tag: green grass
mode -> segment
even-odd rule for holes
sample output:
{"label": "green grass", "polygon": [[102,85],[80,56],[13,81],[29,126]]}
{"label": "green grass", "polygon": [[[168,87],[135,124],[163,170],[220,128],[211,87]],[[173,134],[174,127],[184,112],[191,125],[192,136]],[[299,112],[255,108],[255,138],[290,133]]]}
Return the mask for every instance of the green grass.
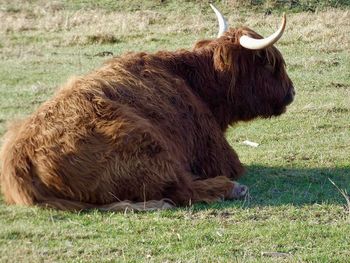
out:
{"label": "green grass", "polygon": [[273,260],[262,256],[262,252],[278,251],[291,254],[282,259],[289,261],[305,260],[326,263],[331,258],[345,263],[350,255],[348,248],[350,225],[345,223],[343,209],[336,205],[314,205],[295,207],[290,205],[255,207],[244,207],[228,203],[215,209],[209,208],[180,209],[172,211],[137,214],[116,214],[95,212],[82,214],[71,214],[47,210],[16,208],[2,208],[3,223],[10,226],[2,230],[0,237],[0,243],[7,251],[2,254],[3,259],[10,261],[15,256],[18,261],[117,261],[137,262],[142,261],[173,261],[226,262],[244,261],[255,262]]}
{"label": "green grass", "polygon": [[[240,201],[218,203],[158,212],[133,214],[103,213],[94,211],[80,214],[5,205],[0,196],[0,261],[7,262],[108,261],[195,262],[347,262],[350,257],[350,212],[344,197],[329,180],[333,181],[339,188],[350,192],[350,53],[350,21],[348,1],[275,1],[235,1],[217,2],[233,27],[244,24],[267,36],[278,26],[281,11],[287,11],[288,21],[286,33],[277,45],[286,59],[288,70],[297,90],[296,100],[282,117],[236,125],[227,132],[227,138],[247,167],[247,173],[240,181],[250,187],[250,198]],[[130,50],[151,52],[162,49],[173,50],[192,47],[196,40],[215,36],[217,28],[215,17],[205,1],[109,1],[55,1],[7,1],[0,4],[0,137],[4,134],[7,121],[26,116],[53,94],[56,88],[74,74],[83,74],[99,66],[107,58],[99,56],[105,51],[118,55]],[[253,148],[241,144],[246,139],[260,143],[259,147]],[[281,252],[271,256],[268,252]]]}

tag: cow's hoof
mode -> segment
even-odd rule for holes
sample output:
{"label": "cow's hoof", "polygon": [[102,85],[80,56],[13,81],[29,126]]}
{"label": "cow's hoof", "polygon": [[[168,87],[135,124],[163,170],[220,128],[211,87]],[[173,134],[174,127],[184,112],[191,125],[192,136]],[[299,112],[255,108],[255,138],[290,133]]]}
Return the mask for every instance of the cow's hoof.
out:
{"label": "cow's hoof", "polygon": [[248,187],[244,185],[238,184],[240,183],[235,182],[234,187],[231,194],[232,194],[232,199],[241,199],[245,197],[247,195],[248,191]]}

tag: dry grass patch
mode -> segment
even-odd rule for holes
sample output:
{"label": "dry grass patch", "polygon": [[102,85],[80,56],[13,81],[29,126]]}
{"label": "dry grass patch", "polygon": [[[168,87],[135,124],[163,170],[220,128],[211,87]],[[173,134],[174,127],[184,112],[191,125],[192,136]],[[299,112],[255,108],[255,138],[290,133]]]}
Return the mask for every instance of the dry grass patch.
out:
{"label": "dry grass patch", "polygon": [[[66,10],[58,3],[49,4],[41,6],[33,5],[31,10],[26,8],[27,4],[22,3],[15,13],[0,9],[1,33],[0,41],[4,47],[13,45],[9,36],[16,34],[46,35],[48,33],[55,33],[56,38],[46,40],[46,45],[59,45],[66,46],[77,44],[115,44],[122,38],[126,39],[130,36],[137,34],[144,36],[151,34],[192,34],[198,38],[216,36],[216,16],[208,16],[199,10],[196,14],[169,12],[162,10],[154,11],[150,10],[138,11],[131,13],[125,13],[117,11],[109,11],[101,9],[93,10]],[[350,49],[350,13],[346,10],[333,9],[314,13],[295,13],[288,14],[287,32],[278,45],[291,46],[297,41],[305,44],[309,44],[316,49],[328,53],[334,53]],[[268,16],[262,13],[248,13],[243,16],[239,9],[231,9],[226,5],[223,10],[231,26],[247,25],[264,35],[268,35],[275,30],[280,22],[280,15],[273,14]],[[206,12],[210,11],[208,6]]]}

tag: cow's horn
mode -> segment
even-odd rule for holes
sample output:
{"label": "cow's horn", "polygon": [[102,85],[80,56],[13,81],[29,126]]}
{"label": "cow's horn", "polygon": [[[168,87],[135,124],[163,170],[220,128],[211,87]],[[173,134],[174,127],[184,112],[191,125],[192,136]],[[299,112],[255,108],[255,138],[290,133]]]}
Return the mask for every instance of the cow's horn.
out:
{"label": "cow's horn", "polygon": [[217,17],[219,24],[219,30],[218,37],[221,37],[223,34],[228,28],[226,20],[219,10],[214,6],[215,5],[210,4],[211,7],[215,13]]}
{"label": "cow's horn", "polygon": [[273,34],[266,38],[262,39],[255,39],[245,35],[241,37],[239,41],[240,41],[241,46],[242,46],[248,49],[255,50],[259,50],[267,47],[272,45],[280,39],[284,32],[286,24],[286,16],[287,15],[283,14],[282,23],[279,29]]}

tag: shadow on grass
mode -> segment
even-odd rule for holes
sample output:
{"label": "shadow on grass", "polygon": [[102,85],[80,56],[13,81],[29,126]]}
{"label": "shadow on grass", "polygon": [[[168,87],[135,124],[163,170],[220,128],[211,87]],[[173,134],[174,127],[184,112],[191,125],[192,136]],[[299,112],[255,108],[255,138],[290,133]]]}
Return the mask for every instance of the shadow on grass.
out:
{"label": "shadow on grass", "polygon": [[[327,204],[346,205],[346,200],[330,181],[330,179],[341,189],[346,191],[350,195],[350,166],[339,168],[296,168],[274,167],[269,167],[256,165],[246,167],[247,172],[239,181],[249,187],[249,191],[250,197],[243,200],[227,201],[210,204],[196,204],[190,208],[184,208],[180,207],[177,209],[190,209],[194,212],[198,212],[202,210],[213,209],[222,210],[228,208],[249,208],[269,206],[282,206],[287,205],[300,206],[314,204]],[[95,210],[89,210],[79,212],[83,214],[95,213]],[[3,204],[3,196],[0,194],[0,204]]]}
{"label": "shadow on grass", "polygon": [[234,207],[278,206],[287,205],[301,206],[309,204],[336,204],[341,205],[346,204],[346,200],[330,181],[330,179],[341,189],[345,190],[350,194],[350,167],[336,168],[296,168],[270,167],[254,165],[247,167],[247,173],[239,181],[249,187],[250,191],[250,198],[238,201],[227,201],[210,205],[204,205],[200,204],[195,206],[195,210],[199,210],[211,208],[216,208],[220,209]]}

